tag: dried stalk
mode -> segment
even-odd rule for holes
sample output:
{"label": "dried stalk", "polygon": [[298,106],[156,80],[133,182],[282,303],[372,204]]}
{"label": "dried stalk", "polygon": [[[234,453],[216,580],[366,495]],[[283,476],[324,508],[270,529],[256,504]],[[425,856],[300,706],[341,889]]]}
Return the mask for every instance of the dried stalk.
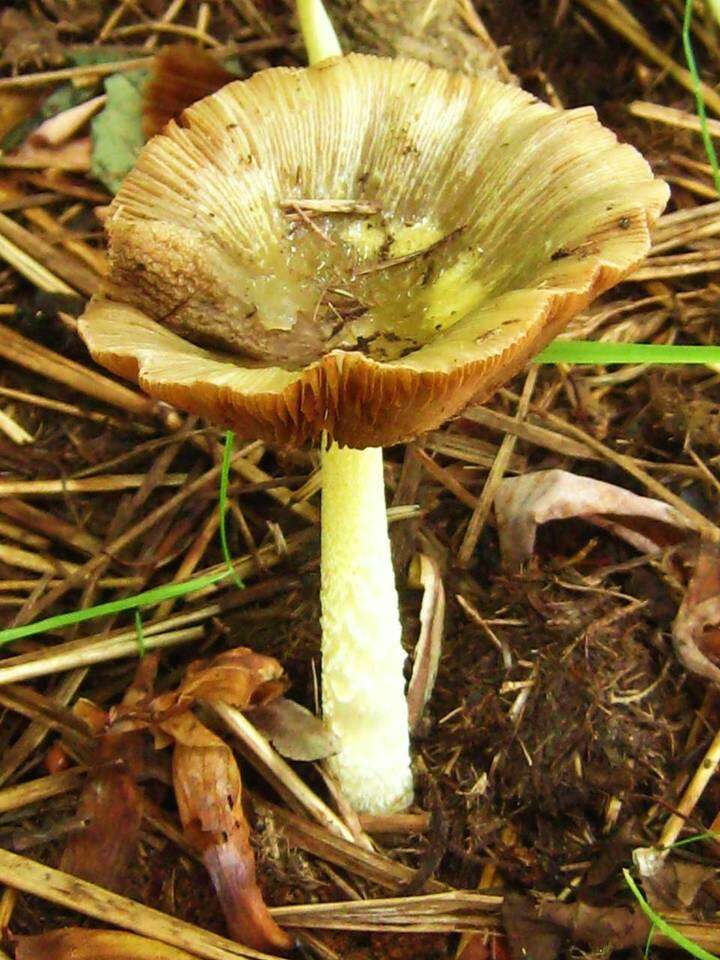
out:
{"label": "dried stalk", "polygon": [[[64,496],[74,493],[103,493],[140,489],[147,478],[145,474],[117,474],[106,477],[92,477],[77,479],[45,480],[10,480],[0,481],[0,498],[8,497],[49,496]],[[182,487],[188,479],[187,474],[167,474],[157,483],[158,487]]]}
{"label": "dried stalk", "polygon": [[[662,68],[690,93],[694,93],[694,83],[690,72],[676,63],[668,54],[654,43],[645,31],[634,18],[630,17],[621,3],[613,3],[608,0],[581,0],[582,4],[604,22],[627,40],[649,59]],[[713,87],[701,81],[701,87],[706,106],[716,114],[720,115],[720,97]]]}
{"label": "dried stalk", "polygon": [[[503,440],[480,496],[475,506],[458,554],[458,562],[460,566],[468,566],[472,558],[488,517],[497,489],[508,468],[517,440],[517,434],[507,434]],[[535,385],[538,373],[537,367],[532,367],[527,375],[517,409],[516,420],[520,422],[525,419]]]}
{"label": "dried stalk", "polygon": [[473,931],[482,932],[498,929],[499,923],[498,911],[502,905],[503,897],[467,891],[454,891],[445,893],[410,897],[277,907],[271,911],[274,918],[284,926],[335,929],[416,933]]}
{"label": "dried stalk", "polygon": [[14,443],[18,445],[26,445],[34,442],[34,438],[8,414],[0,408],[0,430]]}
{"label": "dried stalk", "polygon": [[[291,845],[296,846],[326,861],[377,884],[390,892],[398,892],[416,877],[414,870],[379,853],[368,851],[358,845],[339,838],[320,826],[253,795],[253,803],[260,813],[270,816],[281,826]],[[424,887],[429,892],[446,892],[447,886],[435,880],[429,880]]]}
{"label": "dried stalk", "polygon": [[85,779],[86,767],[74,767],[68,770],[17,785],[0,789],[0,813],[5,813],[76,790],[81,786]]}
{"label": "dried stalk", "polygon": [[84,393],[102,402],[117,406],[129,413],[141,417],[153,415],[155,407],[152,401],[103,375],[97,373],[20,335],[10,327],[0,324],[0,357],[27,368],[35,373],[62,383],[74,390]]}
{"label": "dried stalk", "polygon": [[[138,655],[138,645],[134,630],[132,638],[123,640],[106,640],[68,651],[55,647],[42,650],[35,660],[0,667],[0,686],[95,664]],[[201,626],[187,629],[148,635],[145,630],[145,646],[147,650],[162,649],[202,639],[205,631]]]}
{"label": "dried stalk", "polygon": [[[671,107],[644,101],[632,101],[627,109],[632,115],[646,119],[663,123],[674,127],[691,130],[700,133],[702,126],[697,114]],[[720,120],[707,119],[707,129],[711,136],[720,137]]]}

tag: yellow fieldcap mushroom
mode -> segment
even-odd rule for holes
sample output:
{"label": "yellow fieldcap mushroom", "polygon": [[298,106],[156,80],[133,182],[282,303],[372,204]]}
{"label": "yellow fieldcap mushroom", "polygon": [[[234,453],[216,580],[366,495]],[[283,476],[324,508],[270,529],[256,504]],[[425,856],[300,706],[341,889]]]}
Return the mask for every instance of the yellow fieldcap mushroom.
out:
{"label": "yellow fieldcap mushroom", "polygon": [[112,274],[107,296],[90,304],[79,326],[94,358],[153,396],[233,429],[244,438],[299,444],[326,436],[333,442],[323,457],[323,713],[343,744],[334,766],[350,801],[360,810],[389,810],[408,803],[411,787],[399,617],[386,527],[381,447],[413,438],[490,395],[554,337],[581,308],[632,271],[649,249],[649,228],[667,203],[668,189],[633,147],[619,144],[590,108],[561,111],[489,76],[456,75],[418,62],[349,54],[303,69],[272,68],[232,83],[193,106],[147,145],[114,201],[107,221]]}

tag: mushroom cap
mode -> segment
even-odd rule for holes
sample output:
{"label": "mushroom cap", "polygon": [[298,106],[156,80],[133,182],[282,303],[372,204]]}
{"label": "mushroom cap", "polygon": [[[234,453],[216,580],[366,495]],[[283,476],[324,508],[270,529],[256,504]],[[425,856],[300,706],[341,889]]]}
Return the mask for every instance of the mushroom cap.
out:
{"label": "mushroom cap", "polygon": [[341,444],[360,448],[406,441],[489,396],[547,344],[591,300],[627,275],[644,257],[650,245],[649,228],[667,203],[668,191],[638,152],[600,125],[592,108],[559,111],[489,76],[468,77],[407,60],[351,55],[304,69],[272,68],[235,82],[194,105],[148,144],[112,204],[107,224],[112,274],[106,296],[90,303],[79,328],[94,358],[157,398],[231,428],[244,437],[299,444],[326,433]]}

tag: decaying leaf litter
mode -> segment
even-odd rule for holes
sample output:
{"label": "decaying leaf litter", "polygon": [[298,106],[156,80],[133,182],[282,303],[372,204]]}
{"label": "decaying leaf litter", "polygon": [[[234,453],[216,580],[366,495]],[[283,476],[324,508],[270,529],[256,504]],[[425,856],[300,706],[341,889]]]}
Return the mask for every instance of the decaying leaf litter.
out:
{"label": "decaying leaf litter", "polygon": [[[398,581],[407,584],[410,560],[438,573],[448,600],[442,654],[429,704],[415,729],[417,803],[407,814],[357,819],[328,788],[320,765],[282,760],[243,714],[201,717],[238,749],[260,887],[276,921],[316,956],[485,956],[509,948],[516,957],[544,942],[547,957],[583,944],[643,947],[649,927],[633,907],[620,872],[636,851],[717,828],[718,709],[711,677],[688,672],[717,658],[714,548],[718,421],[717,375],[714,369],[546,367],[509,385],[488,405],[385,456]],[[0,233],[3,367],[0,383],[0,601],[7,626],[117,598],[219,567],[217,493],[222,434],[156,403],[94,369],[75,333],[75,317],[105,271],[101,220],[114,183],[101,163],[106,137],[132,155],[139,144],[139,114],[113,110],[113,91],[147,68],[155,48],[182,39],[216,52],[241,77],[263,66],[304,62],[291,9],[244,3],[140,5],[55,4],[1,15],[8,83],[0,81],[3,133],[16,135],[2,158]],[[604,121],[644,152],[673,188],[673,205],[655,229],[653,254],[634,276],[576,320],[569,335],[614,341],[712,343],[717,299],[716,196],[693,118],[680,45],[681,4],[673,0],[652,10],[584,0],[557,4],[406,4],[330,5],[346,48],[405,54],[465,70],[493,69],[554,103],[595,103]],[[143,908],[37,865],[59,868],[63,851],[88,829],[77,801],[97,767],[93,717],[104,725],[131,689],[138,653],[138,628],[126,614],[12,644],[0,669],[3,711],[0,808],[2,900],[0,906],[7,952],[64,956],[77,933],[37,947],[13,937],[101,922],[197,956],[243,956],[221,936],[226,929],[195,847],[181,831],[165,749],[142,754],[143,820],[123,890]],[[278,661],[292,685],[288,695],[314,711],[317,698],[317,458],[315,452],[264,447],[256,441],[235,453],[230,491],[231,546],[247,584],[243,592],[226,582],[142,612],[144,646],[161,649],[157,691],[177,690],[190,663],[241,646]],[[586,524],[570,502],[537,531],[534,554],[519,571],[502,565],[495,507],[509,479],[558,470],[619,488]],[[676,891],[687,865],[715,866],[716,847],[707,839],[665,853],[646,895],[688,937],[717,952],[715,874],[707,870],[689,900]],[[432,616],[414,586],[402,589],[404,638],[409,651]],[[694,42],[711,83],[719,50],[713,22],[696,16]],[[41,122],[102,97],[77,129],[67,113],[58,140],[31,138]],[[158,948],[127,941],[104,947],[126,956],[161,955]],[[655,500],[650,514],[632,511],[627,493]],[[51,82],[30,79],[40,70],[70,70]],[[613,534],[634,529],[634,547]],[[439,596],[438,581],[427,575],[425,589]]]}

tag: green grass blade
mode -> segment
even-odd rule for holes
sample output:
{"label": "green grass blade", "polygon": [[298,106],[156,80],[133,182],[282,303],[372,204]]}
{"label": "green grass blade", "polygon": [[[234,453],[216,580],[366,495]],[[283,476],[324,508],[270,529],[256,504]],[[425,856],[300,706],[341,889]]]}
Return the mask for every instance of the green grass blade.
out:
{"label": "green grass blade", "polygon": [[659,933],[664,935],[679,947],[699,960],[720,960],[717,956],[709,952],[683,935],[652,909],[637,886],[628,869],[623,869],[623,876],[629,888],[637,900],[642,911]]}
{"label": "green grass blade", "polygon": [[135,624],[138,649],[140,658],[144,657],[146,653],[146,649],[145,638],[141,614],[139,609],[136,609],[135,614]]}
{"label": "green grass blade", "polygon": [[720,346],[690,346],[634,343],[613,343],[594,341],[555,340],[547,348],[534,358],[534,362],[542,364],[554,364],[558,363],[603,365],[610,364],[720,364]]}
{"label": "green grass blade", "polygon": [[710,830],[695,834],[674,842],[666,849],[673,849],[701,841],[710,839],[716,841],[720,840],[720,833]]}
{"label": "green grass blade", "polygon": [[212,585],[230,576],[229,571],[223,570],[218,572],[182,582],[168,584],[148,590],[134,596],[108,602],[88,608],[54,616],[22,626],[0,631],[0,645],[46,631],[57,630],[104,616],[153,606],[166,600],[176,598]]}
{"label": "green grass blade", "polygon": [[227,496],[229,481],[230,468],[234,443],[234,433],[230,430],[226,432],[222,468],[220,477],[219,500],[219,528],[222,552],[229,572],[239,589],[244,589],[244,584],[235,569],[228,545],[226,524],[227,504]]}
{"label": "green grass blade", "polygon": [[[712,139],[708,127],[705,103],[702,91],[701,81],[698,70],[691,38],[691,29],[693,13],[693,0],[686,0],[682,32],[682,39],[686,60],[692,79],[697,111],[700,122],[702,138],[712,171],[716,190],[720,195],[720,168]],[[717,14],[717,8],[713,12]]]}

